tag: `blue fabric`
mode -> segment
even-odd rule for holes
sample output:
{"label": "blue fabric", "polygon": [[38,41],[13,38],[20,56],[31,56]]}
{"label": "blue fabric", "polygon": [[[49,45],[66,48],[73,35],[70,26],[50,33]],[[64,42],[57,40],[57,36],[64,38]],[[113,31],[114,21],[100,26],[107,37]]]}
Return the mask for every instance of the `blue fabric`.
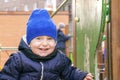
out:
{"label": "blue fabric", "polygon": [[27,24],[27,32],[26,30],[27,34],[26,32],[27,39],[27,43],[30,44],[31,40],[35,38],[36,37],[45,35],[44,36],[46,35],[47,36],[48,36],[52,37],[56,42],[57,38],[57,31],[56,26],[52,19],[51,19],[49,14],[47,10],[43,9],[37,9],[33,11],[30,16]]}
{"label": "blue fabric", "polygon": [[[17,53],[12,54],[8,60],[5,64],[5,66],[0,72],[0,80],[40,80],[41,76],[42,68],[42,64],[41,66],[40,62],[42,63],[44,68],[43,71],[43,79],[41,80],[60,80],[60,77],[63,80],[83,80],[83,78],[88,74],[86,73],[81,71],[75,67],[71,66],[71,62],[70,59],[65,56],[65,54],[63,54],[57,51],[57,55],[52,57],[53,58],[44,58],[47,60],[42,60],[38,61],[30,59],[29,56],[25,55],[22,50],[24,50],[28,47],[27,46],[23,40],[22,40],[19,47],[23,47],[21,48],[19,48],[19,52]],[[29,54],[31,52],[24,51]],[[35,58],[35,57],[33,54],[32,56]]]}

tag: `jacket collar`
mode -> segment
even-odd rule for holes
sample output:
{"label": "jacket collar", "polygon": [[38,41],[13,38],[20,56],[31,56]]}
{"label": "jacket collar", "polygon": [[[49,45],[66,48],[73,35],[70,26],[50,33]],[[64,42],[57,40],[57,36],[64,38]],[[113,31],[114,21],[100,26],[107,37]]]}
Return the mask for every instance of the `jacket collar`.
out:
{"label": "jacket collar", "polygon": [[24,56],[26,56],[32,60],[39,62],[41,61],[45,61],[49,60],[53,58],[57,55],[58,51],[56,49],[49,55],[45,57],[42,57],[33,53],[31,49],[29,47],[25,40],[27,40],[23,38],[25,37],[23,37],[20,42],[18,49],[20,51],[24,54],[26,55]]}

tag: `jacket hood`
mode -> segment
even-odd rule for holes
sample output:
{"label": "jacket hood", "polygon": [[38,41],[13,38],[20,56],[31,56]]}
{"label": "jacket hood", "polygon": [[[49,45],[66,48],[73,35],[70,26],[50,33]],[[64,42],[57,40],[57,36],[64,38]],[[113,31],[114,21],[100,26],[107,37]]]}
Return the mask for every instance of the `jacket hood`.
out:
{"label": "jacket hood", "polygon": [[18,49],[20,51],[24,54],[26,54],[24,55],[31,59],[38,62],[42,61],[46,61],[51,59],[55,57],[56,56],[58,51],[56,49],[53,51],[54,52],[49,55],[45,57],[44,57],[34,54],[27,43],[26,38],[26,36],[23,36],[21,39]]}

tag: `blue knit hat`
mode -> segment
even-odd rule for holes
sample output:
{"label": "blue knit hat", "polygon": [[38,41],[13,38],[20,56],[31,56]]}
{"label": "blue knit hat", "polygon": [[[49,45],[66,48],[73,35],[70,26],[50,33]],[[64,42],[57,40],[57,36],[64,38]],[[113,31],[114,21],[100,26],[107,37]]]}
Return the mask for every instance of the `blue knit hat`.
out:
{"label": "blue knit hat", "polygon": [[34,10],[30,16],[27,24],[27,28],[26,35],[27,43],[30,44],[31,40],[35,38],[35,37],[42,36],[47,36],[52,37],[56,42],[57,38],[57,31],[56,26],[52,19],[51,19],[49,14],[47,10],[43,9],[37,9],[35,10]]}

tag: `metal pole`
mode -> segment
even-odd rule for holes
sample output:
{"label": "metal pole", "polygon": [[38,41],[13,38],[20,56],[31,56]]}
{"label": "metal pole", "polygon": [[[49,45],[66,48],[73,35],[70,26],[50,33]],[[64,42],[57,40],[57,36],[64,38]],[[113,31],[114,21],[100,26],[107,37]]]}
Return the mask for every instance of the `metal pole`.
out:
{"label": "metal pole", "polygon": [[18,48],[16,47],[0,47],[0,50],[18,50]]}
{"label": "metal pole", "polygon": [[113,80],[112,73],[112,50],[111,46],[112,48],[111,41],[111,28],[110,23],[108,23],[107,28],[107,60],[108,74],[108,80]]}
{"label": "metal pole", "polygon": [[56,11],[51,14],[51,18],[64,6],[64,4],[66,4],[68,0],[64,0],[61,4],[56,10]]}

